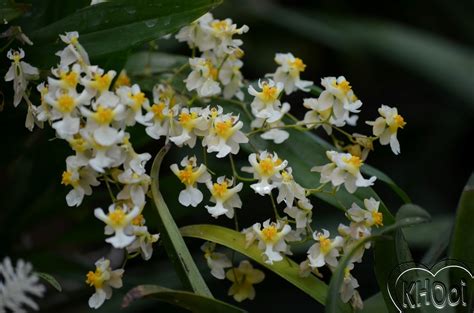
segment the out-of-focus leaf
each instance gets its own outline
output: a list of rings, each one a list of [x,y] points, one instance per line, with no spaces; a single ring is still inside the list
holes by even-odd
[[[38,272],[34,273],[39,277],[47,282],[58,291],[61,292],[62,290],[62,288],[58,281],[51,275],[46,273]]]
[[[62,19],[31,33],[30,38],[35,42],[35,46],[31,48],[33,63],[42,66],[55,64],[54,59],[54,52],[64,45],[58,41],[58,35],[67,31],[78,31],[80,35],[79,40],[89,54],[92,60],[105,56],[115,52],[124,51],[173,32],[196,19],[219,4],[221,0],[137,0],[133,1],[123,0],[115,0],[81,9]]]
[[[387,281],[393,269],[400,264],[413,261],[408,245],[404,238],[402,231],[398,228],[421,223],[430,220],[430,216],[425,210],[418,206],[413,204],[406,204],[401,206],[396,215],[396,223],[389,225],[382,230],[386,231],[395,229],[395,233],[393,237],[387,239],[381,244],[375,245],[374,250],[375,273],[378,284],[386,302],[390,304],[390,301],[387,289]]]
[[[362,313],[388,313],[388,310],[386,304],[385,304],[383,296],[381,292],[378,292],[378,293],[369,298],[365,300],[364,301],[364,306],[361,312]]]
[[[199,313],[217,313],[221,312],[238,313],[242,313],[246,311],[222,301],[185,291],[182,291],[165,288],[157,285],[140,285],[130,290],[125,296],[123,300],[122,307],[127,307],[131,302],[144,297],[151,297],[160,301],[166,302],[186,309],[192,312]]]
[[[339,312],[338,308],[342,302],[340,298],[340,290],[344,277],[345,268],[347,267],[355,253],[361,249],[364,249],[365,244],[370,241],[383,239],[382,236],[398,230],[403,227],[411,226],[429,221],[430,217],[428,213],[418,206],[410,204],[401,207],[397,216],[396,222],[379,230],[374,230],[373,235],[365,238],[356,244],[348,253],[344,254],[332,276],[329,286],[328,297],[326,305],[326,313],[335,313]],[[389,268],[389,272],[394,268]]]
[[[405,203],[411,203],[411,199],[410,198],[405,191],[400,188],[390,177],[381,171],[367,164],[364,164],[361,169],[362,173],[364,173],[371,176],[376,176],[378,180],[379,180],[387,184]]]
[[[430,242],[429,247],[422,259],[421,263],[427,267],[430,268],[435,265],[438,260],[443,256],[449,246],[451,237],[445,234],[451,234],[454,226],[454,222],[451,216],[441,216],[433,219],[430,225],[435,224],[427,229],[423,227],[419,227],[419,230],[413,230],[411,236],[404,231],[405,236],[408,238],[413,238],[412,240],[408,239],[407,240],[411,247],[413,245],[412,243],[414,238],[419,239],[425,238],[423,239]],[[432,239],[430,241],[426,238]]]
[[[432,82],[459,99],[463,99],[465,104],[473,106],[474,101],[474,75],[474,51],[466,47],[460,46],[436,36],[422,31],[406,27],[393,23],[363,19],[351,20],[346,18],[329,20],[323,16],[311,16],[307,14],[275,5],[270,2],[254,2],[246,1],[248,5],[253,7],[253,12],[262,19],[290,30],[307,39],[322,43],[331,48],[347,53],[354,51],[362,51],[366,54],[371,53],[403,67]]]
[[[165,72],[169,72],[179,68],[188,62],[188,58],[184,56],[179,55],[175,55],[159,52],[155,52],[141,51],[130,56],[127,61],[125,68],[129,76],[144,76],[158,74]]]
[[[20,16],[27,10],[29,6],[21,3],[16,3],[15,1],[11,0],[0,0],[0,23],[8,22]]]
[[[181,234],[185,237],[197,238],[210,241],[225,246],[242,254],[252,259],[283,278],[306,293],[314,299],[322,304],[326,302],[328,289],[326,284],[313,275],[306,277],[301,277],[299,273],[299,265],[290,259],[286,258],[279,262],[275,262],[271,265],[266,263],[261,251],[255,243],[246,248],[246,244],[245,235],[236,231],[224,227],[212,225],[192,225],[181,228]],[[347,312],[349,309],[347,305],[341,305],[338,312]]]
[[[474,220],[474,172],[470,177],[462,193],[459,201],[456,219],[450,252],[450,257],[467,263],[472,267],[474,264],[474,237],[472,234],[472,223]]]
[[[154,203],[158,212],[158,224],[166,251],[170,259],[174,265],[183,284],[193,290],[196,294],[212,298],[212,295],[192,258],[192,257],[168,208],[159,189],[159,173],[162,160],[171,146],[165,145],[155,157],[150,175],[152,179],[151,188]]]

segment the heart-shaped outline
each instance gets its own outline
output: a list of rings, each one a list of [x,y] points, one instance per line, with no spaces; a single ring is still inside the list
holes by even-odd
[[[413,267],[405,270],[398,275],[396,280],[395,281],[394,286],[396,286],[398,281],[399,280],[401,276],[410,271],[416,270],[420,270],[426,272],[431,276],[434,278],[442,271],[446,269],[453,268],[458,268],[468,273],[472,280],[474,277],[468,269],[460,265],[448,265],[444,266],[438,270],[433,274],[431,271],[431,269],[437,266],[443,262],[440,262],[435,265],[429,269],[425,266],[425,268],[419,267]],[[393,304],[398,311],[399,313],[403,313],[403,312],[398,306],[394,300],[390,291],[389,283],[387,281],[387,290],[390,298]],[[448,261],[454,261],[452,260],[444,260],[445,262]],[[407,262],[410,263],[412,262]],[[460,263],[462,262],[457,262]]]

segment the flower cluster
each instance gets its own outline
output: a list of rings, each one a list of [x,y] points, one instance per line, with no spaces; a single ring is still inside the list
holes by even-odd
[[[202,56],[189,58],[189,64],[192,70],[189,75],[185,80],[186,86],[188,90],[196,90],[199,97],[207,97],[222,94],[226,98],[230,98],[234,96],[243,100],[243,94],[241,90],[243,77],[240,69],[243,65],[241,59],[244,53],[239,47],[243,44],[242,40],[233,38],[234,35],[240,35],[248,31],[249,27],[245,25],[239,28],[233,23],[231,19],[219,20],[213,18],[212,14],[207,13],[190,25],[182,28],[176,36],[179,41],[187,43],[194,51],[198,49]]]
[[[105,223],[105,235],[113,235],[105,240],[116,248],[125,248],[130,255],[141,254],[146,261],[152,256],[152,245],[160,236],[149,232],[142,214],[151,180],[145,169],[146,163],[152,156],[147,153],[138,154],[133,148],[127,128],[138,123],[152,128],[153,116],[145,112],[153,110],[147,98],[138,85],[128,86],[119,83],[127,80],[118,80],[111,86],[116,74],[115,70],[106,71],[98,66],[90,64],[88,54],[79,41],[79,33],[71,32],[59,37],[67,46],[56,54],[60,57],[59,65],[51,70],[51,76],[37,88],[41,95],[41,103],[37,106],[30,104],[32,117],[39,123],[47,122],[55,129],[57,138],[65,140],[75,153],[66,158],[66,169],[62,175],[61,184],[71,188],[66,197],[68,206],[80,206],[85,196],[92,194],[92,188],[104,183],[107,187],[113,202],[106,213],[100,208],[95,209],[94,214],[97,218]],[[9,53],[13,61],[12,66],[15,76],[8,74],[6,79],[14,79],[15,99],[26,98],[25,93],[26,84],[35,71],[20,59],[25,56],[22,50]],[[89,301],[90,306],[96,308],[111,296],[111,290],[102,283],[109,275],[103,261],[98,261],[96,276],[88,275],[87,282],[96,287],[97,292]],[[111,282],[110,286],[117,287],[118,283]],[[113,189],[119,190],[115,196]],[[97,271],[105,274],[99,275]]]
[[[5,257],[0,264],[0,312],[27,312],[26,306],[30,309],[37,310],[39,309],[38,305],[32,298],[32,296],[38,297],[42,297],[45,291],[45,287],[39,283],[39,277],[34,272],[31,264],[20,259],[19,259],[14,267],[9,257]]]
[[[146,164],[151,158],[151,154],[135,152],[128,129],[140,124],[151,139],[163,139],[181,149],[202,146],[205,158],[199,163],[196,156],[189,155],[169,167],[184,188],[179,192],[178,202],[185,207],[198,207],[206,199],[204,207],[214,220],[222,216],[235,220],[236,230],[242,233],[247,246],[256,245],[269,267],[291,255],[292,244],[308,241],[312,243],[300,267],[302,275],[321,275],[319,269],[326,265],[332,272],[337,268],[340,258],[371,233],[372,227],[383,226],[383,214],[378,210],[380,202],[372,198],[364,200],[364,209],[355,203],[346,212],[350,225],[340,224],[337,236],[331,237],[328,230],[312,231],[313,207],[311,196],[320,192],[335,196],[342,185],[350,193],[374,184],[376,177],[364,178],[362,165],[377,140],[383,145],[389,145],[396,155],[401,151],[396,132],[407,124],[396,109],[384,105],[379,109],[380,117],[365,123],[372,126],[372,135],[351,134],[340,128],[356,124],[362,103],[355,95],[349,82],[343,76],[323,78],[321,92],[309,81],[300,78],[307,65],[291,53],[277,53],[275,57],[277,68],[253,85],[244,80],[242,73],[242,40],[233,38],[248,31],[248,26],[237,27],[230,19],[217,20],[209,13],[179,31],[175,38],[187,43],[193,52],[188,65],[189,73],[182,77],[187,90],[178,91],[169,79],[158,80],[149,98],[137,83],[132,85],[125,72],[107,71],[96,65],[91,65],[87,52],[79,41],[79,33],[72,32],[59,36],[67,46],[57,53],[60,59],[58,66],[54,67],[46,81],[36,86],[41,98],[36,107],[30,99],[28,84],[37,78],[39,70],[21,60],[25,57],[23,50],[11,51],[7,55],[13,62],[4,80],[13,82],[15,107],[23,100],[28,104],[27,128],[48,122],[56,133],[56,137],[66,141],[75,153],[66,158],[66,169],[63,173],[61,183],[70,189],[65,199],[69,206],[81,206],[86,195],[91,195],[94,187],[105,185],[112,201],[106,212],[101,208],[94,209],[94,216],[104,224],[105,241],[115,248],[124,249],[127,258],[140,255],[145,261],[150,259],[160,234],[150,234],[143,213],[152,179],[147,173]],[[317,165],[305,174],[297,166],[291,167],[291,158],[276,146],[274,151],[259,149],[252,142],[252,136],[258,133],[262,138],[280,145],[290,137],[289,129],[304,132],[320,127],[333,139],[334,148],[325,153],[330,163]],[[245,259],[236,267],[225,253],[216,252],[216,244],[207,242],[201,248],[212,275],[218,279],[228,279],[232,284],[228,293],[237,301],[255,298],[254,285],[264,280],[264,273],[256,269]],[[112,288],[122,287],[123,268],[112,270],[110,259],[101,258],[95,264],[96,269],[87,274],[85,282],[96,290],[89,300],[90,308],[97,308],[112,296]],[[239,193],[247,187],[258,196],[265,197],[272,208],[272,216],[262,223],[256,222],[243,229],[239,228],[237,208],[248,214]],[[340,289],[342,300],[357,308],[362,306],[357,279],[350,275],[355,263],[361,262],[364,251],[371,247],[369,243],[354,256],[345,270],[344,282]],[[302,121],[290,114],[291,105],[283,98],[297,91],[312,94],[302,101],[307,111]],[[232,174],[216,174],[208,168],[207,154],[221,160],[228,158]],[[233,159],[234,155],[242,154],[241,144],[254,151],[247,156],[249,165],[239,169],[252,177],[241,177]],[[248,116],[227,112],[224,99],[234,98],[232,102],[239,105]],[[297,180],[302,175],[314,175],[321,185],[303,187]],[[339,140],[335,134],[344,136],[345,140]]]

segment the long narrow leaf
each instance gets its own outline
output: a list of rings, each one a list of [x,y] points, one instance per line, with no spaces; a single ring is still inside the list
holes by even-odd
[[[222,312],[235,313],[244,313],[246,311],[222,301],[185,291],[176,290],[170,289],[156,285],[140,285],[129,291],[125,296],[123,300],[122,307],[127,307],[134,301],[144,297],[149,297],[177,306],[181,307],[195,313],[218,313]]]
[[[181,228],[181,234],[185,237],[197,238],[214,242],[227,247],[240,253],[252,259],[283,278],[297,287],[322,304],[326,303],[328,288],[326,284],[315,276],[311,275],[307,277],[301,277],[299,273],[299,265],[287,257],[282,261],[273,263],[272,265],[266,263],[262,255],[262,251],[254,244],[246,248],[246,242],[244,234],[235,231],[224,227],[211,225],[192,225]],[[349,307],[345,304],[338,307],[339,312],[347,312]]]
[[[455,226],[452,240],[452,244],[450,254],[451,258],[470,263],[471,265],[474,264],[474,237],[472,234],[472,223],[474,220],[474,172],[470,177],[464,189],[459,202]]]
[[[192,257],[167,206],[159,189],[159,172],[162,161],[169,149],[169,145],[166,145],[159,151],[154,160],[151,172],[152,183],[151,184],[151,189],[154,202],[159,215],[158,222],[161,235],[166,251],[170,259],[173,263],[183,284],[193,290],[196,294],[213,298],[212,295],[192,258]]]
[[[341,302],[340,295],[340,290],[344,277],[345,269],[356,252],[363,248],[363,247],[368,241],[380,240],[384,238],[382,236],[398,230],[403,227],[411,226],[429,221],[430,218],[428,213],[419,207],[414,205],[403,205],[400,209],[399,219],[393,224],[383,228],[379,231],[374,233],[374,235],[365,238],[358,243],[341,259],[337,268],[334,272],[330,282],[327,302],[326,305],[326,313],[337,313],[339,312],[338,308]]]
[[[31,33],[31,38],[35,44],[31,49],[31,55],[35,64],[43,66],[56,64],[54,53],[64,45],[58,41],[58,35],[67,31],[77,31],[81,34],[79,40],[88,52],[92,60],[117,52],[124,51],[174,32],[183,26],[193,21],[219,4],[220,0],[161,0],[157,1],[149,0],[116,0],[88,7],[77,11],[73,14]]]

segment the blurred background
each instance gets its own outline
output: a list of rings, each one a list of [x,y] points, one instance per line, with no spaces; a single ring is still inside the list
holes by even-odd
[[[328,1],[235,1],[227,0],[212,13],[217,18],[231,17],[238,25],[247,24],[251,30],[243,36],[245,52],[243,74],[249,80],[259,79],[276,68],[273,58],[276,52],[291,53],[303,59],[307,67],[301,78],[314,81],[318,85],[321,77],[345,75],[363,104],[360,121],[376,119],[379,105],[396,106],[407,122],[406,128],[399,132],[402,154],[395,157],[388,147],[378,146],[367,162],[388,174],[419,205],[426,209],[433,217],[433,223],[405,232],[416,259],[420,260],[434,240],[439,240],[438,233],[448,237],[460,193],[473,169],[474,99],[474,3],[470,1],[399,1],[367,3],[334,0]],[[48,128],[31,133],[23,127],[25,111],[13,108],[8,98],[0,118],[0,254],[30,260],[38,270],[56,275],[66,291],[60,294],[51,289],[41,306],[44,312],[88,312],[87,299],[93,290],[84,287],[85,273],[92,268],[94,260],[105,254],[120,261],[121,252],[112,250],[103,241],[103,224],[93,218],[92,211],[97,206],[107,207],[109,201],[106,193],[99,191],[85,200],[81,208],[68,208],[65,201],[66,189],[59,182],[65,166],[65,157],[71,153],[63,141],[51,140],[55,134]],[[152,261],[133,260],[128,264],[124,288],[114,293],[114,298],[101,308],[99,312],[117,312],[124,291],[138,284],[155,283],[179,289],[179,282],[162,248],[157,246]],[[299,307],[318,308],[316,302],[266,270],[267,280],[256,287],[257,300],[244,302],[242,306],[252,311],[270,306],[274,312],[288,312],[297,302]],[[212,221],[203,208],[185,209],[177,204],[177,180],[169,175],[162,178],[162,185],[178,225]],[[355,275],[359,280],[362,297],[366,298],[378,290],[372,271],[371,254],[366,254],[365,263],[357,268]],[[336,228],[341,218],[340,212],[326,208],[315,200],[316,206],[313,220],[317,226],[330,224],[330,229]],[[123,312],[181,312],[176,308],[149,300],[135,303]],[[160,51],[189,55],[189,48],[172,40],[157,40]],[[225,295],[231,283],[209,279],[210,286],[216,296],[231,303],[236,303]],[[376,184],[375,189],[393,210],[400,204],[384,184]],[[297,93],[290,98],[293,113],[301,119],[304,114],[302,100],[305,96]],[[197,250],[201,242],[189,240],[198,264],[209,278],[202,256]],[[159,148],[159,144],[145,140],[136,150],[155,154]],[[256,209],[248,217],[243,214],[241,224],[247,226],[258,216],[265,218],[268,214]],[[1,90],[5,98],[11,96],[11,84],[2,81]],[[354,132],[370,132],[369,126],[359,123]],[[154,212],[151,206],[147,211],[148,224],[153,225]],[[169,162],[182,158],[175,152],[168,157]],[[8,64],[2,59],[2,72],[6,71]],[[294,259],[304,259],[302,250]],[[270,204],[256,204],[255,209]]]

